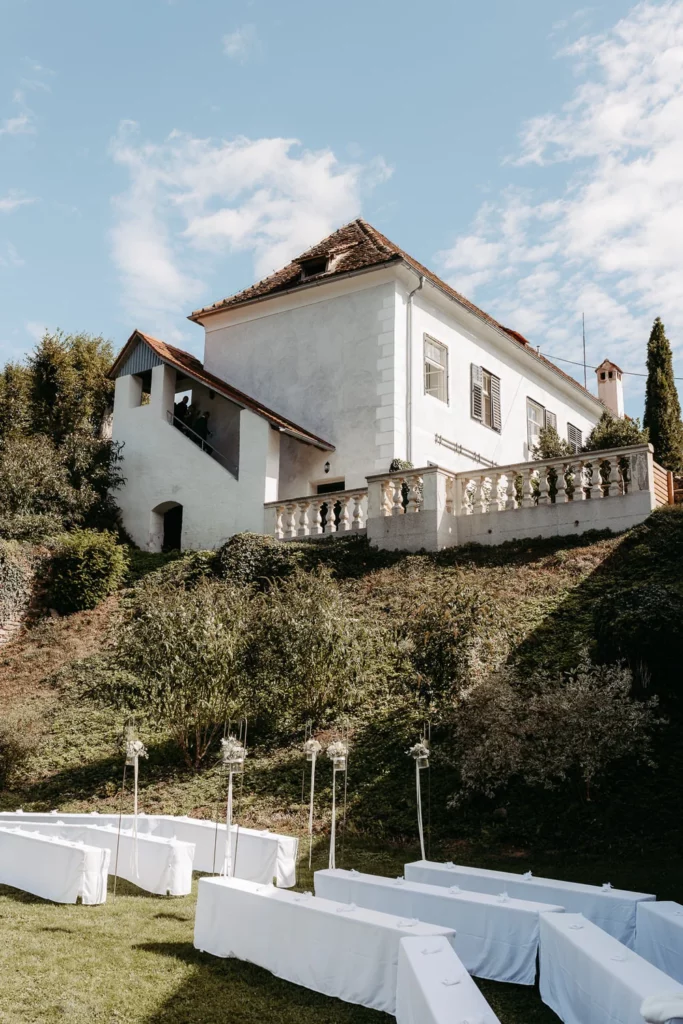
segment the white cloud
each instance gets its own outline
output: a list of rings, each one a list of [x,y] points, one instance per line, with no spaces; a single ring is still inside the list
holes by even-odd
[[[114,160],[127,169],[130,180],[127,190],[114,200],[116,220],[111,236],[113,257],[122,279],[124,304],[128,314],[178,337],[176,319],[195,305],[219,297],[206,295],[204,279],[223,253],[249,252],[253,255],[256,279],[267,275],[327,233],[360,213],[361,194],[391,174],[381,159],[364,164],[340,165],[331,150],[303,151],[296,140],[279,138],[252,140],[242,137],[225,141],[198,139],[176,131],[160,144],[141,142],[136,124],[124,122],[110,149]]]
[[[22,206],[31,204],[36,201],[34,198],[25,196],[20,192],[15,190],[11,190],[4,196],[0,196],[0,213],[9,213]]]
[[[662,315],[674,345],[683,357],[683,309],[680,298],[683,263],[683,0],[639,3],[606,34],[584,36],[562,49],[560,56],[573,62],[579,80],[574,93],[560,111],[544,113],[522,126],[520,152],[508,162],[519,181],[481,208],[471,228],[440,259],[454,286],[464,290],[464,281],[479,290],[478,300],[509,326],[533,332],[532,341],[569,358],[579,350],[581,311],[586,311],[590,362],[598,362],[607,354],[641,370],[652,317]],[[536,192],[520,184],[532,164]],[[543,168],[553,164],[552,179],[545,183]],[[629,378],[629,387],[641,388],[637,379]]]
[[[7,118],[0,122],[0,135],[10,135],[31,134],[35,134],[35,128],[32,117],[29,113],[23,113],[16,116]]]
[[[223,36],[223,50],[226,56],[240,63],[244,63],[256,52],[260,49],[260,42],[255,25],[247,24]]]
[[[24,326],[26,332],[37,342],[41,341],[45,334],[48,333],[48,329],[46,325],[36,321],[27,321]]]
[[[25,262],[18,252],[15,246],[11,242],[7,241],[0,246],[0,268],[4,269],[14,267],[19,267],[23,266]]]

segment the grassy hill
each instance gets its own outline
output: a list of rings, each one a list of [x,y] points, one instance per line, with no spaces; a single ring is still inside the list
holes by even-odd
[[[454,807],[448,801],[459,785],[446,729],[435,724],[425,807],[431,856],[600,883],[605,881],[683,901],[682,831],[683,757],[681,750],[680,606],[683,599],[683,509],[663,510],[625,536],[589,536],[415,555],[375,552],[357,538],[292,545],[287,552],[305,571],[327,566],[354,614],[370,625],[380,624],[400,652],[410,636],[426,637],[435,660],[405,682],[399,669],[379,702],[353,712],[346,829],[342,827],[336,863],[393,875],[417,855],[412,762],[404,754],[417,726],[413,691],[448,670],[453,650],[491,668],[515,663],[521,673],[571,668],[583,650],[597,660],[627,657],[634,667],[636,693],[644,699],[657,692],[664,724],[657,726],[654,764],[623,758],[599,779],[589,798],[573,779],[551,791],[512,780],[491,799],[480,796]],[[191,899],[162,909],[159,901],[126,889],[115,905],[79,916],[74,908],[54,908],[0,889],[0,914],[16,939],[0,957],[22,1003],[18,1015],[0,1008],[0,1020],[50,1020],[218,1021],[226,1009],[240,1009],[241,1019],[360,1021],[380,1020],[379,1015],[331,1003],[283,985],[249,965],[216,963],[191,949]],[[92,611],[42,619],[0,650],[0,696],[5,716],[32,739],[29,757],[0,796],[2,809],[114,810],[120,806],[122,715],[85,693],[84,681],[94,672],[130,591],[123,590]],[[275,738],[255,734],[235,814],[241,823],[304,835],[308,797],[302,798],[302,731]],[[222,811],[224,782],[214,767],[190,772],[167,735],[150,727],[145,734],[151,756],[141,769],[141,805],[145,810],[211,817]],[[159,572],[170,586],[184,586],[212,571],[213,556],[156,557],[137,553],[132,559],[126,587],[135,587]],[[533,991],[484,983],[483,988],[504,1024],[540,1024],[554,1020]],[[314,868],[326,864],[330,795],[328,765],[322,762],[318,774]],[[65,988],[64,963],[80,948],[86,965],[74,984]],[[121,994],[120,979],[135,975],[137,983]],[[100,917],[107,941],[92,943]],[[433,646],[445,621],[446,647]],[[50,932],[49,956],[40,937]],[[312,887],[304,869],[299,883]],[[130,793],[121,806],[131,810]]]

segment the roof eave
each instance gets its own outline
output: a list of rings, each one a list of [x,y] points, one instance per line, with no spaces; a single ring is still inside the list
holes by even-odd
[[[404,261],[397,255],[366,267],[327,276],[322,275],[318,278],[307,282],[303,282],[288,288],[260,296],[211,308],[195,311],[186,317],[190,321],[201,324],[204,319],[211,316],[247,306],[272,300],[284,296],[296,294],[338,281],[342,281],[364,275]]]

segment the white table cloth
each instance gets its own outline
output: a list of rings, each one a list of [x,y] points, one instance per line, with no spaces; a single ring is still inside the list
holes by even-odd
[[[414,934],[423,938],[437,936],[453,941],[452,929],[406,920],[393,916],[239,879],[201,878],[199,884],[194,941],[195,948],[222,957],[237,957],[265,968],[278,977],[320,993],[393,1014],[395,1010],[397,965],[400,939]]]
[[[509,898],[503,902],[498,896],[466,891],[453,892],[437,886],[339,869],[315,871],[315,893],[322,897],[400,916],[417,918],[421,921],[453,928],[456,933],[454,949],[470,974],[492,980],[529,985],[535,984],[539,929],[539,914],[546,912],[563,912],[560,906],[518,900]]]
[[[425,861],[417,861],[405,866],[405,879],[444,886],[457,885],[464,889],[496,894],[505,891],[511,897],[562,905],[567,912],[580,913],[622,942],[632,947],[635,939],[636,909],[639,902],[655,900],[654,895],[552,879],[531,877],[508,872]]]
[[[677,986],[669,977],[580,914],[545,914],[540,917],[540,992],[542,1000],[567,1024],[644,1024],[640,1009],[645,998],[675,991]]]
[[[46,899],[61,903],[76,903],[79,896],[84,904],[97,904],[106,902],[109,851],[56,837],[48,837],[14,828],[0,827],[0,882]]]
[[[231,831],[231,843],[236,877],[266,883],[276,877],[278,886],[291,887],[296,884],[296,870],[299,840],[295,837],[234,826]],[[149,833],[171,838],[175,835],[177,839],[195,844],[194,870],[212,873],[221,871],[224,859],[226,826],[204,819],[167,815],[148,815],[141,813],[138,817],[138,833]],[[87,824],[111,824],[118,827],[119,814],[44,812],[16,812],[0,812],[0,823],[45,822],[55,821],[57,817],[66,823]],[[132,827],[133,815],[124,814],[121,819],[127,828]]]
[[[396,1015],[397,1024],[501,1024],[496,1016],[446,939],[403,938],[400,943],[397,980]]]
[[[109,872],[127,880],[149,892],[161,895],[183,896],[191,893],[194,850],[193,844],[139,832],[136,843],[132,829],[122,827],[119,839],[117,826],[112,825],[72,824],[53,819],[49,822],[24,822],[21,827],[26,831],[78,841],[110,851]]]
[[[637,953],[662,970],[677,982],[683,984],[683,905],[670,901],[659,901],[638,904],[635,949]]]

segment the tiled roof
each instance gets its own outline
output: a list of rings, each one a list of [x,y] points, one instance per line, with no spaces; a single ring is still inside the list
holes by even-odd
[[[273,411],[218,377],[205,370],[202,363],[189,353],[139,331],[135,330],[117,357],[109,373],[109,377],[115,377],[118,369],[122,366],[130,353],[138,342],[143,341],[166,363],[172,366],[186,376],[203,384],[214,391],[261,416],[279,429],[298,437],[302,441],[327,451],[334,451],[335,446]]]
[[[517,331],[505,327],[458,292],[363,219],[358,218],[333,233],[299,256],[285,267],[252,286],[232,296],[195,311],[189,316],[190,320],[201,321],[206,315],[303,287],[312,282],[324,282],[345,274],[383,266],[395,262],[405,263],[477,317],[515,340],[536,358],[595,401],[599,401],[574,378],[536,351],[528,340]],[[328,257],[327,270],[310,276],[306,275],[303,264],[320,256]]]

